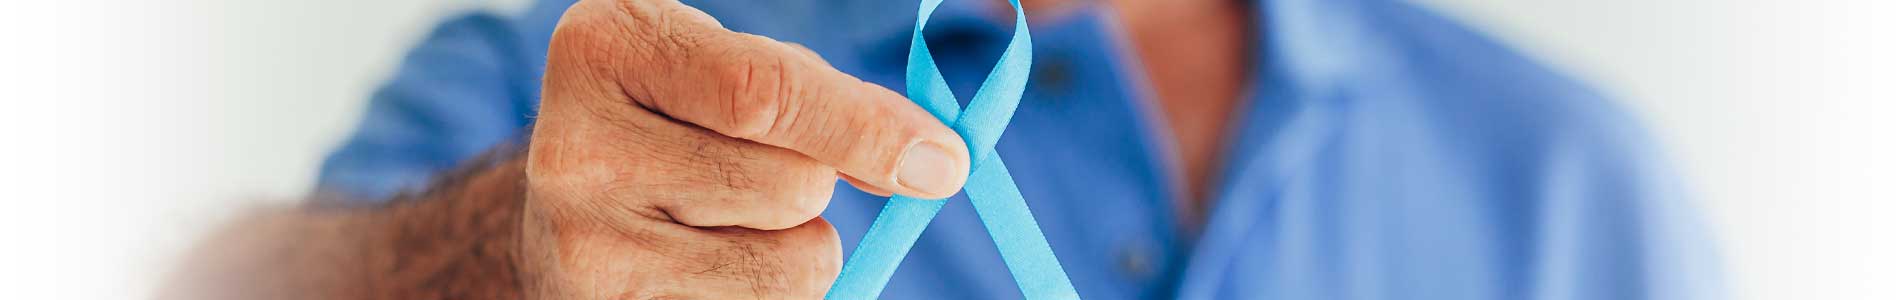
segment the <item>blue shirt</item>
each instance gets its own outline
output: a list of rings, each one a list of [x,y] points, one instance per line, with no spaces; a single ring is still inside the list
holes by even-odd
[[[1171,201],[1186,189],[1152,95],[1108,12],[1098,7],[1030,23],[1036,39],[1031,83],[1014,121],[998,146],[1062,263],[1084,299],[1698,299],[1722,297],[1718,267],[1707,234],[1632,116],[1590,89],[1441,16],[1397,0],[1265,0],[1255,3],[1254,75],[1209,191],[1213,208],[1201,230],[1182,229]],[[569,0],[549,0],[511,17],[478,12],[447,19],[412,51],[389,83],[377,92],[357,132],[324,164],[321,188],[372,199],[421,184],[430,176],[521,132],[534,115],[548,37]],[[734,29],[807,45],[844,71],[894,89],[902,89],[904,56],[917,2],[885,0],[785,1],[688,1]],[[889,299],[1008,299],[1021,297],[969,204],[959,195],[925,233],[883,294]],[[954,90],[969,96],[1002,49],[1009,31],[987,1],[960,0],[940,8],[926,34]],[[824,216],[839,228],[848,253],[884,200],[842,186]]]

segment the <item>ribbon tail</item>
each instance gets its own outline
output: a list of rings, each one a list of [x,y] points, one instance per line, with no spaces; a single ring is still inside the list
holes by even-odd
[[[890,199],[873,221],[868,232],[847,260],[836,280],[824,298],[830,300],[846,300],[875,299],[885,287],[901,262],[929,224],[948,201],[920,199],[896,195]]]
[[[1079,299],[1079,296],[1056,257],[1003,162],[997,155],[992,155],[979,163],[966,188],[969,197],[978,215],[1002,256],[1012,276],[1026,299],[1036,300],[1055,299]]]

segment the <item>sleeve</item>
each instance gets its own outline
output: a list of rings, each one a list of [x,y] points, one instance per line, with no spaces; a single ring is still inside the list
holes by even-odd
[[[441,23],[417,46],[408,52],[393,77],[373,93],[364,116],[340,147],[324,159],[317,187],[318,193],[348,196],[320,198],[357,199],[349,201],[374,201],[425,183],[435,174],[484,151],[497,143],[524,133],[534,111],[540,76],[540,61],[517,29],[504,19],[488,13],[471,13],[450,18]]]
[[[1553,134],[1560,136],[1547,150],[1540,183],[1543,205],[1533,212],[1540,216],[1532,227],[1540,233],[1533,249],[1539,254],[1533,264],[1533,299],[1728,299],[1717,240],[1678,176],[1634,119],[1622,114],[1597,119],[1596,127],[1610,127],[1606,130],[1574,130],[1593,134]]]

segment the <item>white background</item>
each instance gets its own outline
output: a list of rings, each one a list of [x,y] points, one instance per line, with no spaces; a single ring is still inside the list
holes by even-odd
[[[523,0],[496,2],[337,0],[28,1],[0,3],[0,148],[0,293],[12,298],[107,299],[143,298],[160,280],[169,262],[206,229],[249,206],[287,203],[308,189],[319,159],[353,123],[367,94],[435,18],[460,9],[517,9]],[[1545,0],[1428,0],[1429,5],[1478,26],[1548,62],[1590,80],[1639,111],[1676,159],[1720,235],[1732,275],[1730,286],[1742,299],[1900,299],[1900,163],[1900,6],[1887,1]]]

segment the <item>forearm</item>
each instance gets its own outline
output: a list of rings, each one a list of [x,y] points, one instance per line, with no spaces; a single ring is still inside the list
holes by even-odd
[[[230,225],[192,253],[165,297],[185,299],[366,299],[519,298],[515,258],[523,191],[523,167],[515,155],[487,159],[438,183],[429,193],[398,198],[381,207],[322,208],[310,207],[254,214]]]

